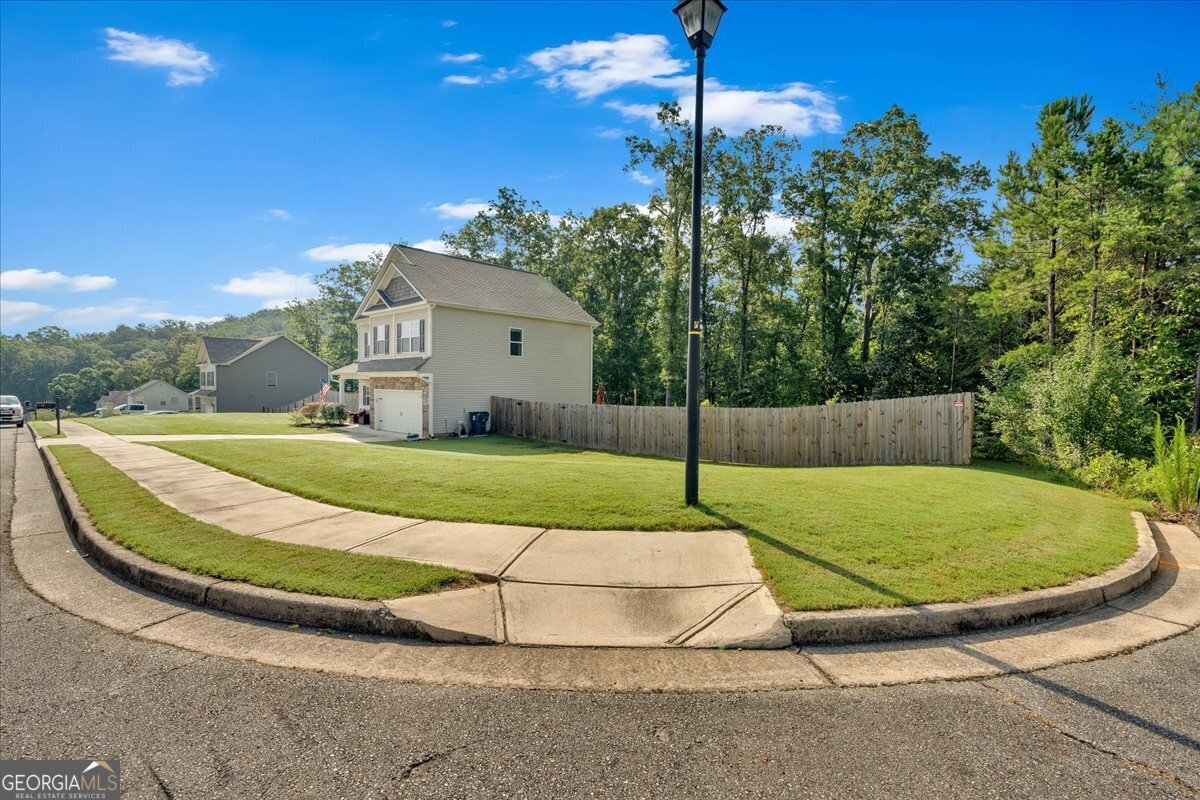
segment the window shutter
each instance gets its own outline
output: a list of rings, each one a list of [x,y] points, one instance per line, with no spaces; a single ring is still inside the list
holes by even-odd
[[[419,352],[424,353],[426,352],[425,346],[426,320],[422,319],[418,321]]]
[[[383,331],[384,353],[386,354],[390,353],[390,325],[386,323],[383,327]]]

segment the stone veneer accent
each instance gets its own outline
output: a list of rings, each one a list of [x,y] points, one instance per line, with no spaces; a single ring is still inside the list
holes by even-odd
[[[421,435],[424,439],[429,437],[429,425],[431,416],[429,382],[417,377],[404,377],[384,378],[374,377],[369,379],[359,379],[371,387],[373,398],[376,390],[407,390],[420,391],[422,395],[422,411],[423,417]],[[378,430],[378,419],[373,407],[371,416],[372,428]],[[374,398],[371,405],[374,406]]]

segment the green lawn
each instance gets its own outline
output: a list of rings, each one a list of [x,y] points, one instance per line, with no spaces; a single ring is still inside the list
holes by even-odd
[[[239,535],[196,519],[167,506],[107,461],[80,445],[51,445],[52,450],[99,530],[110,539],[150,559],[197,574],[250,583],[259,586],[320,595],[362,599],[391,599],[473,584],[474,578],[453,569],[390,558],[278,542]]]
[[[51,422],[27,420],[26,424],[31,426],[36,431],[38,438],[63,438],[66,434],[58,434],[56,424]]]
[[[164,448],[293,493],[342,506],[411,517],[587,529],[691,530],[728,527],[746,530],[755,559],[782,604],[796,610],[959,601],[1061,584],[1111,568],[1133,553],[1137,538],[1129,515],[1130,505],[1048,480],[1038,473],[1003,464],[972,467],[859,467],[803,469],[701,464],[701,508],[688,508],[681,503],[683,476],[681,462],[574,449],[498,437],[358,446],[281,440],[263,444],[233,441],[163,443]]]
[[[156,415],[122,415],[105,418],[87,417],[76,420],[113,435],[166,434],[308,434],[329,432],[329,428],[300,427],[291,424],[292,415],[287,413],[242,413],[232,412],[212,414],[189,413]]]

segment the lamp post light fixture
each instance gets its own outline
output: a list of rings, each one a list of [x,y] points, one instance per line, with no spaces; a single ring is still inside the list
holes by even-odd
[[[704,63],[707,50],[711,45],[726,7],[720,0],[683,0],[673,9],[684,29],[685,34],[696,55],[696,75],[692,196],[691,256],[689,292],[686,401],[685,502],[689,506],[698,504],[699,438],[700,419],[699,396],[699,377],[701,334],[700,269],[702,193],[702,148]]]

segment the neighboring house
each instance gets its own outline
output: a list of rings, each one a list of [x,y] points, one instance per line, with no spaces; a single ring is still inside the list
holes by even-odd
[[[105,407],[111,408],[126,403],[130,392],[126,390],[114,390],[107,393],[97,400],[96,408],[97,412]]]
[[[371,411],[372,428],[424,436],[457,431],[470,412],[489,410],[491,395],[550,402],[588,403],[592,384],[592,338],[597,322],[544,277],[524,271],[405,246],[393,246],[356,312],[359,360],[332,372],[337,378],[358,380],[360,408]]]
[[[132,390],[121,391],[115,390],[108,393],[97,401],[97,411],[107,406],[110,408],[124,404],[135,403],[145,404],[147,411],[165,410],[172,411],[184,411],[189,409],[189,394],[164,381],[155,379],[148,382]]]
[[[284,334],[258,339],[249,339],[203,336],[196,360],[200,375],[200,388],[189,395],[191,410],[209,412],[256,412],[288,409],[301,402],[314,398],[329,375],[329,365]]]

